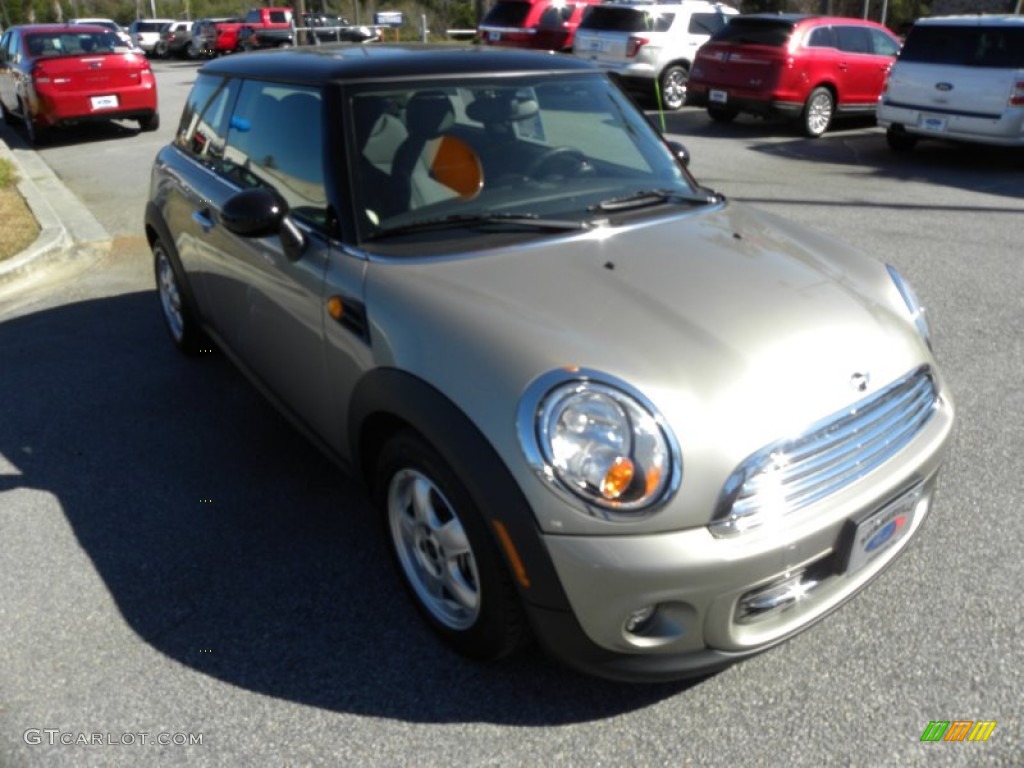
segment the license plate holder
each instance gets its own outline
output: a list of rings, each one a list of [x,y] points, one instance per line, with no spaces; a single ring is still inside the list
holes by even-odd
[[[716,104],[725,104],[728,100],[728,92],[720,89],[710,89],[708,98],[710,102]]]
[[[871,561],[903,540],[911,529],[914,516],[923,493],[923,486],[918,484],[879,509],[857,519],[850,520],[845,531],[845,571],[847,575],[854,574]]]
[[[923,130],[935,133],[942,133],[946,131],[948,117],[937,115],[921,114],[919,122],[919,127]]]
[[[116,109],[119,105],[118,97],[115,93],[110,95],[92,96],[90,100],[92,110],[96,111],[106,109]]]

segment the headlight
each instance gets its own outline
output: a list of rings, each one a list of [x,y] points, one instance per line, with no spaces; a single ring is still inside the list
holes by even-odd
[[[912,288],[902,277],[895,267],[886,264],[887,269],[899,292],[905,304],[918,331],[930,349],[932,349],[931,333],[925,309],[921,304]]]
[[[520,438],[529,459],[546,479],[588,503],[612,512],[631,513],[648,509],[666,499],[678,486],[681,475],[681,462],[675,440],[663,419],[651,403],[623,383],[593,372],[575,371],[556,371],[538,380],[528,391],[520,408]]]

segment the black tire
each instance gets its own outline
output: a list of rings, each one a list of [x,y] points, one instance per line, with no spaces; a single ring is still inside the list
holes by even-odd
[[[9,111],[3,106],[2,102],[0,102],[0,115],[2,115],[3,121],[5,124],[12,125],[16,124],[16,119],[13,114]]]
[[[738,116],[738,110],[733,109],[726,107],[715,107],[709,106],[706,111],[711,120],[720,123],[730,123]]]
[[[806,102],[800,118],[800,127],[804,135],[809,138],[819,138],[827,131],[831,123],[835,108],[835,100],[831,91],[824,87],[818,87],[811,92]]]
[[[34,147],[38,147],[44,144],[48,134],[47,130],[35,125],[27,108],[23,101],[19,102],[21,108],[23,124],[26,138],[29,144]]]
[[[158,111],[138,120],[139,125],[141,132],[150,132],[158,130],[160,123],[160,119]]]
[[[176,348],[186,355],[194,356],[210,349],[210,343],[202,332],[197,320],[197,316],[177,256],[168,249],[159,237],[151,244],[154,260],[154,273],[164,324]]]
[[[375,502],[380,509],[394,561],[404,585],[424,619],[446,644],[464,656],[482,660],[500,659],[516,650],[527,638],[525,614],[508,571],[484,519],[460,479],[439,454],[414,431],[402,431],[386,443],[379,457],[374,486]]]
[[[886,137],[887,143],[890,149],[896,152],[907,152],[912,150],[916,145],[919,139],[902,129],[889,128],[886,133]]]
[[[661,97],[661,106],[670,111],[675,111],[681,108],[685,104],[686,94],[686,85],[688,81],[689,73],[687,69],[680,65],[670,65],[660,74],[659,85]]]

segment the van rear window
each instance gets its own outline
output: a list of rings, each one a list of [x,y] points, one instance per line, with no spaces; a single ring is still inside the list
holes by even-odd
[[[939,26],[923,25],[913,27],[909,33],[899,56],[900,60],[921,63],[996,68],[1024,68],[1024,28]]]

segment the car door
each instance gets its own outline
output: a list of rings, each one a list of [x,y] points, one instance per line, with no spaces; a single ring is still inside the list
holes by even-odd
[[[840,107],[874,109],[895,54],[895,49],[887,55],[880,55],[875,52],[876,44],[872,36],[872,29],[863,25],[836,25],[835,30],[840,53],[839,64],[841,79],[838,84],[838,102]]]
[[[229,124],[221,173],[240,191],[260,187],[272,189],[290,206],[289,220],[302,235],[302,250],[292,249],[277,232],[264,237],[243,237],[222,231],[216,245],[204,253],[207,293],[212,306],[228,308],[220,316],[232,347],[245,367],[302,421],[321,430],[329,419],[323,344],[325,314],[324,279],[333,247],[327,234],[328,211],[323,152],[323,100],[319,89],[248,79],[241,84]],[[219,211],[214,212],[214,229],[224,230]]]

